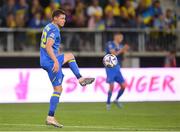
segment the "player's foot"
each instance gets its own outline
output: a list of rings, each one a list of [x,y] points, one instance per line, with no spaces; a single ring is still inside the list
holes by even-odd
[[[123,107],[122,103],[118,102],[119,101],[115,100],[114,103],[118,108],[122,108]]]
[[[53,125],[51,126],[62,128],[63,126],[63,125],[58,123],[55,118],[51,116],[47,116],[46,123],[46,125]]]
[[[85,78],[81,77],[79,80],[79,82],[81,86],[85,86],[94,82],[95,78]]]
[[[111,105],[110,104],[106,104],[106,109],[108,112],[111,108]]]

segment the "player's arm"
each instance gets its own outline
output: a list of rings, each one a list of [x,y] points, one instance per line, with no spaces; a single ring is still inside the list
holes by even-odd
[[[116,56],[124,53],[127,52],[128,48],[129,50],[129,47],[126,43],[123,48],[117,51],[114,50],[116,49],[110,49],[110,53],[116,55]]]
[[[125,44],[122,49],[121,49],[118,51],[117,52],[118,55],[125,53],[126,53],[129,48],[129,45],[127,44]]]
[[[54,65],[52,70],[55,72],[57,72],[59,69],[59,63],[53,51],[53,48],[52,47],[54,43],[54,40],[52,38],[48,38],[47,41],[46,46],[46,50],[51,59],[54,61]]]
[[[110,53],[115,55],[116,56],[124,53],[124,49],[123,48],[121,49],[117,51],[116,51],[113,49],[110,50]]]
[[[115,49],[115,47],[111,44],[113,43],[108,43],[107,46],[109,50],[110,53],[116,56],[118,55],[118,53]]]

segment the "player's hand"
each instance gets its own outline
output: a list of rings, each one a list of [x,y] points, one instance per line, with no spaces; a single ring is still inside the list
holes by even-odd
[[[124,53],[128,51],[130,47],[129,46],[128,44],[125,44],[123,48]]]
[[[56,61],[54,63],[53,70],[52,68],[53,72],[58,72],[59,68],[59,63],[60,62]]]
[[[127,51],[129,48],[130,48],[128,44],[125,44],[124,47]]]

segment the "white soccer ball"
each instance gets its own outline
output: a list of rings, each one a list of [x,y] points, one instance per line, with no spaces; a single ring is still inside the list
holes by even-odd
[[[104,56],[103,59],[103,63],[105,67],[111,67],[111,68],[115,66],[116,64],[117,66],[118,61],[116,56],[112,54],[108,54]]]

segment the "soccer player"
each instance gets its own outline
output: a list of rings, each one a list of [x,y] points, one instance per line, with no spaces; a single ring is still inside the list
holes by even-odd
[[[176,61],[176,51],[174,50],[170,50],[166,56],[165,59],[164,63],[164,67],[176,67],[177,66]]]
[[[43,69],[47,71],[49,77],[54,89],[54,91],[51,97],[50,101],[49,112],[46,120],[46,124],[48,125],[52,125],[56,127],[63,127],[63,125],[57,122],[54,116],[57,106],[59,102],[59,98],[63,89],[61,83],[62,85],[63,78],[64,76],[62,72],[62,65],[66,63],[68,63],[70,68],[79,81],[80,85],[85,86],[92,83],[95,79],[93,78],[84,78],[80,73],[78,66],[74,57],[72,53],[59,53],[59,49],[61,41],[60,31],[59,27],[63,27],[65,23],[65,20],[66,16],[64,11],[60,9],[58,9],[52,12],[52,22],[46,25],[43,31],[41,39],[40,50],[40,64]]]
[[[122,43],[123,39],[123,35],[120,33],[116,33],[114,36],[114,37],[113,41],[111,41],[107,42],[106,49],[105,48],[106,54],[113,54],[117,57],[118,61],[118,64],[115,66],[111,68],[106,67],[105,69],[106,69],[107,78],[106,81],[109,85],[109,88],[107,101],[106,106],[107,110],[110,110],[111,104],[111,98],[114,87],[114,82],[115,82],[119,83],[120,87],[121,87],[114,102],[119,108],[122,107],[121,103],[117,100],[123,95],[126,85],[126,83],[124,79],[120,70],[120,66],[122,62],[122,54],[126,52],[128,50],[129,46],[127,44],[123,45]]]

